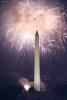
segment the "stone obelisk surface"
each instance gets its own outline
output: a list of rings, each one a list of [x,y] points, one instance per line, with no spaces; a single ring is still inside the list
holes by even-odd
[[[39,42],[39,36],[38,31],[36,31],[35,38],[35,46],[34,59],[34,86],[35,90],[40,91],[40,55]]]

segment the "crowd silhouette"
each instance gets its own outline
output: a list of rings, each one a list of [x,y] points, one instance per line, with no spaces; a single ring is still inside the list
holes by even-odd
[[[34,87],[32,87],[28,90],[30,91],[27,91],[23,88],[25,87],[22,87],[18,84],[15,85],[3,88],[0,88],[0,100],[67,100],[67,85],[66,84],[62,85],[57,85],[50,91],[45,91],[41,92],[35,91]]]

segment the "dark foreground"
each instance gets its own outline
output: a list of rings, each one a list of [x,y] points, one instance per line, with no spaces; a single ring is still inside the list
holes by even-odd
[[[3,88],[0,88],[0,100],[67,100],[67,85],[58,85],[51,90],[52,91],[43,92],[39,92],[35,91],[33,87],[31,88],[30,89],[27,93],[24,89],[25,88],[21,88],[21,86],[19,86],[18,84],[16,85]]]

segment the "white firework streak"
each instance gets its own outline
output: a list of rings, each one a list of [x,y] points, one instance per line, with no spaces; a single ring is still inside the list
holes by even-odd
[[[59,6],[55,7],[51,7],[53,8],[47,6],[46,4],[46,6],[42,5],[39,2],[39,4],[35,2],[30,3],[30,0],[29,2],[25,3],[27,2],[19,2],[6,11],[5,12],[4,16],[5,20],[4,25],[4,31],[6,32],[5,36],[6,42],[7,40],[11,47],[11,48],[15,48],[18,52],[22,51],[24,48],[33,49],[34,47],[34,41],[36,30],[38,30],[40,39],[40,44],[41,52],[43,53],[48,52],[46,51],[52,52],[52,48],[55,48],[55,50],[61,49],[61,47],[63,51],[64,49],[63,42],[67,36],[66,32],[65,32],[67,28],[67,27],[64,17],[64,13],[61,13],[61,8]]]

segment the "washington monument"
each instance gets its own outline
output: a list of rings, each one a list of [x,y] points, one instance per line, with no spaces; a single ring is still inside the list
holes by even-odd
[[[39,36],[38,31],[36,31],[35,38],[35,50],[34,55],[35,53],[34,58],[34,86],[35,90],[40,91],[40,56],[39,43]]]

